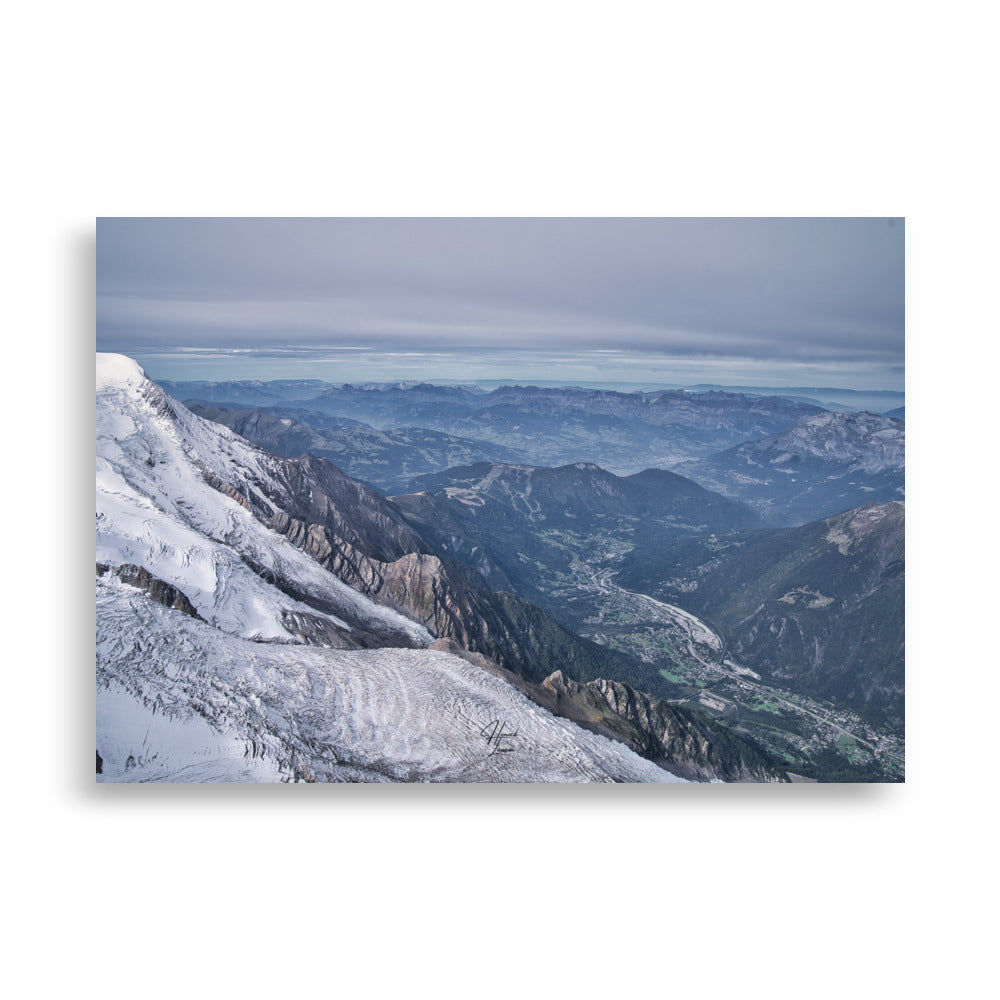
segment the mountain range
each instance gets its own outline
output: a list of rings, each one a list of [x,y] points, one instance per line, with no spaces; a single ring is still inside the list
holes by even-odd
[[[483,463],[543,467],[589,464],[625,476],[654,469],[674,471],[723,496],[750,506],[770,525],[800,524],[870,502],[904,499],[904,423],[898,418],[863,412],[830,412],[799,401],[712,391],[695,394],[680,391],[630,394],[593,390],[503,386],[488,393],[463,387],[400,383],[376,387],[335,386],[304,402],[258,408],[189,399],[193,411],[232,428],[272,453],[295,457],[307,451],[328,457],[351,475],[389,494],[423,490],[420,478],[456,467]],[[274,383],[250,383],[237,390],[199,385],[221,396],[275,394]]]
[[[520,462],[524,456],[513,449],[488,442],[472,440],[418,427],[405,427],[381,430],[353,419],[286,407],[248,409],[235,405],[188,402],[192,412],[228,427],[246,439],[274,454],[297,458],[307,452],[330,460],[351,476],[369,483],[384,493],[400,493],[414,477],[452,467],[477,462]]]
[[[611,679],[601,708],[553,676],[568,668],[584,678],[620,673],[629,657],[574,635],[518,595],[497,589],[477,570],[440,550],[398,506],[314,454],[293,459],[266,453],[221,425],[199,418],[148,380],[137,365],[120,355],[97,356],[97,539],[98,763],[101,780],[331,780],[670,781],[682,775],[704,780],[782,780],[785,772],[764,750],[691,708],[659,706]]]
[[[127,357],[97,356],[98,767],[100,780],[369,781],[677,781],[900,780],[903,772],[903,422],[874,412],[829,412],[806,400],[714,391],[621,392],[576,388],[441,386],[415,382],[339,387],[312,380],[155,384]]]
[[[595,466],[578,465],[556,469],[477,465],[419,478],[413,484],[426,490],[393,498],[406,519],[424,537],[546,610],[568,629],[613,643],[615,634],[624,634],[635,652],[634,637],[653,626],[640,624],[644,594],[652,597],[680,621],[691,612],[719,636],[717,650],[707,655],[721,664],[729,657],[763,682],[832,703],[898,735],[903,723],[904,507],[901,502],[870,504],[796,528],[767,528],[747,507],[726,500],[675,474],[659,470],[619,478]],[[661,651],[643,650],[616,666],[615,678],[662,698],[677,697],[679,677],[692,663],[673,639],[665,639]],[[618,610],[608,619],[609,594]],[[595,676],[577,672],[577,680],[592,681]]]
[[[904,499],[905,426],[901,420],[865,412],[852,413],[819,413],[803,416],[783,432],[746,442],[703,459],[678,465],[675,470],[732,499],[748,504],[771,524],[799,524],[871,502],[884,502]]]
[[[619,474],[631,474],[651,467],[668,468],[680,462],[704,457],[751,439],[782,432],[803,415],[824,412],[819,406],[775,396],[757,396],[717,391],[690,393],[683,390],[626,393],[607,390],[503,386],[488,392],[467,387],[406,383],[365,386],[328,386],[310,397],[312,382],[173,383],[164,381],[161,387],[183,401],[201,404],[285,407],[285,414],[313,427],[316,414],[362,421],[382,431],[416,427],[511,450],[528,464],[550,467],[588,461]]]
[[[567,610],[562,601],[549,601],[553,579],[570,572],[574,561],[597,549],[622,550],[655,542],[664,546],[674,539],[703,532],[725,532],[762,523],[750,509],[708,491],[689,480],[664,470],[650,470],[623,478],[585,462],[556,468],[480,463],[412,479],[410,492],[392,499],[408,522],[439,548],[474,568],[487,579],[527,597],[558,616]]]

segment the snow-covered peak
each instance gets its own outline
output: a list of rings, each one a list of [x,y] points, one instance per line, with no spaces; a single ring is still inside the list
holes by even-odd
[[[865,412],[851,413],[830,412],[805,415],[784,433],[741,447],[760,450],[765,447],[774,447],[801,455],[824,459],[859,463],[859,467],[871,471],[877,468],[903,468],[905,456],[905,426],[898,420]]]
[[[135,361],[125,355],[110,353],[97,353],[96,358],[96,388],[98,392],[104,391],[111,388],[138,388],[145,384],[148,380],[145,372]]]
[[[395,390],[409,390],[429,385],[421,381],[412,379],[395,382],[371,382],[362,384],[359,388],[367,392],[387,392]]]
[[[324,617],[333,628],[374,630],[398,644],[426,646],[432,638],[424,628],[353,590],[261,520],[280,509],[274,500],[288,495],[288,461],[267,454],[223,427],[197,417],[147,379],[139,366],[123,356],[105,355],[98,358],[97,403],[97,561],[113,568],[133,564],[180,591],[209,623],[230,634],[282,641],[298,641],[288,616],[317,616],[317,606],[328,609]]]

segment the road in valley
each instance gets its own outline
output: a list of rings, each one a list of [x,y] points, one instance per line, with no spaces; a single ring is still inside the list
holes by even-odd
[[[902,756],[845,727],[827,715],[790,700],[771,687],[760,683],[760,675],[749,669],[726,659],[726,646],[720,636],[701,620],[687,611],[643,594],[627,590],[612,581],[617,571],[606,568],[596,569],[578,560],[572,564],[580,588],[612,598],[632,609],[644,608],[643,618],[663,625],[673,633],[680,631],[684,636],[688,654],[710,675],[718,675],[753,690],[763,701],[777,703],[789,711],[806,716],[837,734],[845,736],[880,756],[890,757],[902,764]]]

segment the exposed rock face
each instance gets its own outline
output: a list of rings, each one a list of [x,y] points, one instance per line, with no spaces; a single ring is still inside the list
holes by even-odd
[[[286,538],[351,587],[424,626],[435,637],[453,637],[464,647],[495,658],[503,667],[539,681],[560,661],[579,667],[579,676],[603,676],[621,656],[569,633],[537,609],[511,594],[494,592],[476,572],[448,558],[429,555],[429,546],[403,518],[398,508],[369,487],[351,479],[325,459],[309,455],[289,460],[257,450],[249,457],[242,442],[230,449],[240,462],[214,462],[212,468],[199,464],[204,479],[212,488],[236,500],[263,523]],[[409,641],[392,634],[369,636],[347,607],[323,600],[323,595],[303,593],[246,554],[242,558],[252,570],[291,597],[352,624],[354,640],[375,645],[406,645]],[[151,403],[170,412],[176,406],[156,386],[150,388]],[[241,440],[223,429],[213,447],[226,449],[228,439]],[[299,634],[309,642],[321,639],[306,623]]]
[[[111,572],[123,582],[144,592],[152,599],[165,606],[182,612],[199,620],[204,620],[183,592],[151,574],[145,568],[126,563],[113,568],[103,563],[97,563],[96,570],[99,577]]]
[[[359,549],[372,558],[389,561],[411,551],[428,552],[426,543],[405,521],[397,508],[373,489],[349,477],[327,460],[308,454],[296,459],[281,458],[259,450],[255,455],[256,468],[235,473],[231,470],[210,469],[198,459],[194,459],[208,485],[252,512],[258,519],[290,537],[297,532],[326,530],[330,537]],[[322,547],[321,535],[310,544]]]
[[[670,704],[618,682],[600,679],[581,685],[556,670],[541,685],[555,696],[557,712],[573,719],[577,715],[610,731],[637,752],[679,776],[697,780],[719,779],[730,782],[774,782],[788,780],[763,751],[724,727],[691,710]]]
[[[476,574],[454,561],[420,552],[411,552],[389,562],[370,557],[323,525],[313,525],[279,514],[269,520],[270,525],[352,587],[421,624],[437,638],[452,638],[464,649],[490,657],[507,670],[533,681],[542,681],[554,662],[573,662],[585,676],[601,675],[618,656],[565,630],[538,609],[510,593],[494,593],[476,579]]]
[[[339,628],[326,618],[302,612],[286,611],[282,615],[282,624],[292,633],[308,644],[343,649],[371,648],[380,644],[375,636],[362,633],[357,630],[347,631]]]
[[[280,511],[273,515],[267,522],[272,529],[286,536],[289,540],[346,583],[370,595],[380,591],[383,581],[381,568],[388,564],[376,559],[370,558],[326,525],[309,524]]]
[[[405,522],[397,509],[376,491],[349,477],[325,459],[307,455],[299,459],[274,459],[282,465],[286,491],[271,498],[276,507],[293,518],[310,525],[320,525],[372,558],[388,562],[408,552],[427,552],[427,546],[416,532]]]
[[[245,496],[237,489],[223,482],[220,477],[206,467],[202,466],[202,473],[207,483],[214,489],[234,500],[245,508],[249,509],[250,505]]]
[[[438,635],[452,636],[468,647],[469,631],[461,620],[457,590],[447,579],[441,560],[435,556],[411,553],[386,566],[378,594],[395,608],[411,608],[422,617],[421,623],[433,628]]]

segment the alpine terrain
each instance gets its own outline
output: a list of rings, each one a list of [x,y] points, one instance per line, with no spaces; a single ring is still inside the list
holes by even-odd
[[[904,492],[905,427],[901,419],[864,412],[852,413],[821,413],[804,416],[784,432],[747,442],[703,459],[679,465],[677,470],[727,497],[745,502],[773,524],[799,524],[874,501],[903,500]]]
[[[695,707],[668,704],[620,680],[633,669],[634,657],[582,636],[450,551],[399,506],[313,453],[291,458],[265,452],[226,427],[195,415],[148,379],[138,365],[122,355],[97,355],[96,575],[97,647],[97,768],[99,781],[564,781],[788,780],[782,760]],[[690,521],[693,513],[669,509],[656,515]],[[753,523],[753,514],[738,513],[737,523]]]
[[[419,382],[363,385],[326,385],[318,392],[314,382],[162,382],[162,387],[174,397],[218,412],[206,414],[231,424],[221,407],[263,408],[324,433],[324,419],[338,418],[361,422],[394,436],[420,427],[428,444],[434,444],[429,432],[446,436],[438,444],[457,438],[481,454],[457,458],[437,468],[477,461],[513,461],[542,466],[558,466],[586,461],[624,476],[650,468],[669,468],[680,462],[706,457],[743,442],[786,431],[801,417],[825,411],[817,404],[775,396],[759,396],[717,391],[693,393],[682,390],[630,393],[569,387],[502,386],[487,392],[476,387],[431,385]],[[351,471],[376,483],[375,474],[363,470],[372,446],[360,442],[345,449],[337,464],[358,461]]]
[[[127,356],[99,353],[96,376],[97,777],[99,781],[746,782],[902,780],[904,756],[904,423],[893,415],[827,410],[827,390],[797,398],[723,391],[621,392],[575,388],[445,386],[416,382],[335,386],[315,380],[155,383]]]

